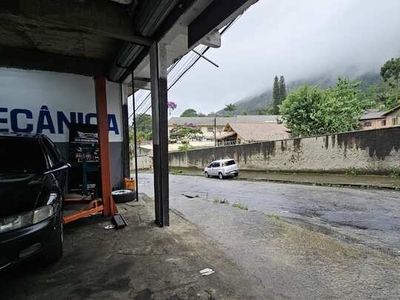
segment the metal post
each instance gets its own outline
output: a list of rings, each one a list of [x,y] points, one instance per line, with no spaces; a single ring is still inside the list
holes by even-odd
[[[111,171],[110,162],[109,139],[109,130],[107,108],[106,85],[106,81],[105,77],[94,77],[95,85],[95,90],[96,102],[98,131],[99,139],[100,161],[101,185],[102,198],[104,209],[103,213],[105,217],[106,216],[115,215],[118,211],[112,197],[111,191],[111,176],[110,178]]]
[[[136,198],[137,202],[139,198],[138,183],[139,185],[138,178],[138,173],[137,146],[137,132],[136,113],[135,99],[134,90],[134,74],[133,69],[131,73],[132,83],[132,100],[133,114],[134,134],[134,141],[135,169],[135,186]]]
[[[150,48],[150,62],[151,84],[152,113],[153,121],[153,152],[154,174],[154,184],[155,212],[156,222],[160,227],[169,226],[169,200],[168,157],[168,134],[167,89],[167,81],[166,46],[155,41]]]

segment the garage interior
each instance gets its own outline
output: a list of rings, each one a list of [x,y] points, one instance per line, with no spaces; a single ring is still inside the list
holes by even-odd
[[[122,163],[114,168],[119,168],[123,175],[120,179],[120,185],[124,177],[130,177],[129,162],[128,108],[128,97],[141,88],[151,90],[153,125],[155,200],[155,221],[160,227],[169,225],[167,134],[167,68],[201,43],[213,47],[219,47],[221,42],[219,30],[237,17],[256,1],[237,0],[233,1],[209,0],[68,0],[57,1],[46,0],[1,1],[0,24],[0,67],[74,74],[93,77],[94,82],[95,98],[86,100],[96,102],[100,151],[101,179],[101,191],[105,217],[115,215],[117,210],[111,195],[112,187],[116,185],[111,180],[111,163],[107,122],[107,99],[106,82],[115,82],[121,84],[123,137]]]
[[[23,79],[19,85],[18,74],[27,74],[34,78],[44,75],[50,78],[58,76],[58,82],[64,78],[61,74],[91,78],[93,98],[84,99],[95,105],[99,140],[102,213],[103,219],[84,218],[68,225],[64,257],[59,263],[44,270],[29,265],[23,268],[29,275],[18,269],[15,274],[2,281],[0,291],[8,299],[24,299],[31,296],[40,299],[89,299],[154,299],[154,290],[158,290],[158,294],[178,299],[183,290],[192,299],[208,297],[218,289],[230,299],[244,299],[249,294],[247,288],[236,288],[246,280],[237,268],[188,222],[173,214],[175,229],[167,228],[157,232],[153,227],[154,219],[159,228],[170,225],[168,174],[167,105],[167,68],[200,44],[217,48],[221,46],[221,30],[257,1],[253,0],[71,0],[5,0],[0,2],[0,72],[16,74],[16,79],[8,76],[6,85],[11,82],[21,90],[32,93]],[[151,111],[153,118],[154,176],[154,200],[142,194],[142,201],[116,206],[111,193],[113,188],[122,186],[124,178],[130,177],[129,160],[129,107],[135,107],[134,93],[140,89],[151,90]],[[110,84],[118,84],[120,89],[120,99],[111,98],[121,108],[122,148],[117,154],[110,152],[109,115],[110,98],[108,99]],[[127,215],[129,226],[121,231],[105,231],[104,224],[119,211]],[[212,280],[197,282],[198,273],[192,272],[212,262],[224,271]],[[0,118],[0,132],[13,132],[7,126],[5,118]],[[12,104],[12,98],[0,101],[0,108]],[[178,257],[179,263],[169,256],[172,252]],[[63,110],[61,106],[56,109],[68,115],[70,111]],[[130,277],[135,283],[125,281],[128,272]],[[29,96],[24,100],[28,105],[33,98]],[[145,207],[154,210],[154,215],[149,214]],[[214,254],[205,259],[210,248]],[[120,247],[119,256],[115,255],[116,247]],[[3,108],[0,112],[6,113],[11,109]],[[121,255],[135,258],[121,259]],[[174,263],[165,265],[171,258]],[[44,86],[36,86],[38,91]],[[214,292],[209,292],[210,286]]]

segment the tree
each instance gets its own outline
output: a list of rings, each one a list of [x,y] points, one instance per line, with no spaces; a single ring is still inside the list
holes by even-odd
[[[261,106],[263,107],[258,107],[257,110],[257,114],[260,115],[265,115],[272,114],[273,108],[273,106]]]
[[[392,108],[399,105],[400,93],[400,58],[393,58],[389,60],[381,67],[380,74],[383,80],[388,83],[390,89],[390,93],[387,100],[388,108]]]
[[[280,103],[280,90],[279,85],[278,76],[275,76],[273,86],[273,92],[272,96],[273,100],[273,108],[272,113],[274,114],[278,114],[279,111],[278,106]]]
[[[360,100],[360,90],[359,86],[360,82],[352,82],[347,79],[339,78],[336,85],[325,90],[321,89],[319,86],[310,87],[307,83],[289,94],[280,107],[283,120],[288,128],[291,130],[294,137],[327,134],[331,134],[358,129],[359,125],[358,120],[369,103]]]
[[[323,101],[325,101],[325,93],[318,86],[310,87],[307,83],[306,85],[301,86],[296,90],[290,93],[280,107],[280,111],[282,115],[282,118],[286,125],[291,131],[293,137],[316,135],[323,133],[324,129],[320,108]]]
[[[236,105],[231,103],[232,104],[226,104],[224,110],[229,114],[227,115],[232,116],[234,111],[236,110]]]
[[[196,111],[196,110],[189,108],[190,109],[186,109],[180,116],[181,117],[197,117],[198,115]]]
[[[286,87],[285,82],[284,76],[280,76],[279,83],[279,105],[286,99],[287,95]],[[278,112],[279,114],[279,111]]]
[[[142,115],[136,116],[137,130],[137,139],[139,142],[139,144],[144,141],[148,141],[152,139],[152,116],[148,114],[146,114]],[[132,130],[134,125],[135,124],[132,124]]]
[[[176,103],[172,101],[168,101],[167,106],[167,107],[169,111],[169,115],[171,115],[171,112],[177,108],[177,104]]]
[[[191,123],[186,124],[182,125],[177,125],[172,128],[170,132],[170,139],[180,141],[199,139],[203,136],[202,130]]]

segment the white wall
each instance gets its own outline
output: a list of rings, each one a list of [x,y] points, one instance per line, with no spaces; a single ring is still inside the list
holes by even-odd
[[[95,115],[96,111],[94,81],[92,77],[52,72],[0,68],[0,132],[10,132],[17,131],[22,132],[43,133],[50,137],[54,142],[68,142],[69,132],[65,122],[65,116],[69,122],[75,118],[77,123],[84,123],[97,124]],[[110,142],[121,142],[123,136],[121,118],[121,94],[120,84],[107,82],[108,111],[110,120]]]

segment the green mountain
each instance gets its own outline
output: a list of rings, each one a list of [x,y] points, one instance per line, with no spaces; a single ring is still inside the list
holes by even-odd
[[[272,87],[273,79],[271,79],[271,87],[264,91],[259,94],[247,97],[234,103],[236,107],[234,114],[241,114],[246,113],[253,115],[260,114],[260,110],[266,111],[270,107],[272,103]],[[293,90],[297,89],[298,87],[307,82],[311,85],[320,85],[323,89],[336,84],[338,77],[326,74],[325,75],[317,76],[309,78],[301,79],[290,82],[286,84],[288,94]],[[348,76],[344,73],[344,77],[346,77],[356,81],[361,81],[361,89],[366,90],[370,85],[378,83],[382,80],[379,73],[369,72],[358,76]],[[219,111],[218,110],[217,114],[222,115],[228,115],[223,109]]]

